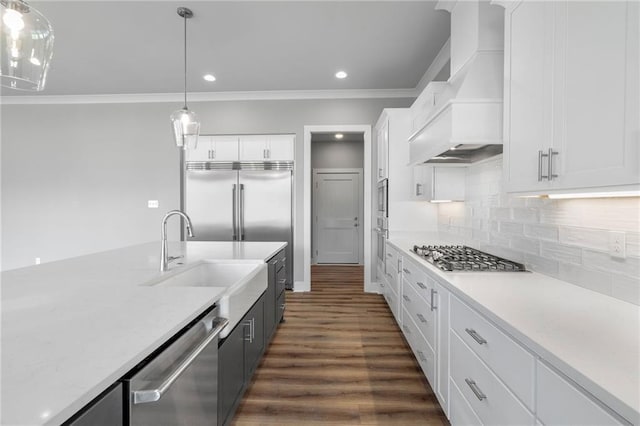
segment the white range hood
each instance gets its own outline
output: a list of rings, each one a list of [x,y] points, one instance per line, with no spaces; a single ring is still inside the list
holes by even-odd
[[[409,137],[411,163],[433,162],[470,163],[502,152],[503,132],[504,8],[492,5],[487,1],[440,1],[435,8],[451,12],[451,76],[443,93],[425,125]]]

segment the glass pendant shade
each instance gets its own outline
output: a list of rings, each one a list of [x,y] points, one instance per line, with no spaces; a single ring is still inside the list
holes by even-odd
[[[0,0],[0,55],[0,85],[17,90],[40,91],[44,89],[47,73],[53,52],[54,34],[51,24],[41,13],[21,0]]]
[[[197,145],[200,128],[200,122],[195,112],[191,111],[185,107],[172,113],[170,117],[174,134],[176,145],[185,149],[195,149]]]

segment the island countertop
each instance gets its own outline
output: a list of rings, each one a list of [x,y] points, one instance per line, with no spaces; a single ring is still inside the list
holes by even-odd
[[[10,425],[61,424],[115,382],[223,296],[225,289],[218,287],[178,287],[141,285],[159,277],[159,241],[115,250],[1,272],[1,331],[2,345],[1,372],[2,386],[0,423]],[[263,262],[273,256],[287,244],[279,242],[169,242],[169,254],[184,256],[177,261],[186,265],[205,260],[251,260]],[[168,273],[181,266],[172,264]]]

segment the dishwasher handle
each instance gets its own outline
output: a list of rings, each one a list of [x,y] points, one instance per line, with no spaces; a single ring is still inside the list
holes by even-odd
[[[210,344],[212,340],[216,338],[222,330],[229,323],[228,319],[218,317],[212,320],[212,328],[195,348],[168,376],[161,381],[160,385],[152,389],[137,390],[132,392],[132,400],[133,404],[140,404],[154,402],[158,401],[163,395],[180,376],[193,362],[204,349]]]

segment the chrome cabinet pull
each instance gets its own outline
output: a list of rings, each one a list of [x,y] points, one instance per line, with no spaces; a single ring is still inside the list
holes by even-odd
[[[248,343],[252,343],[253,342],[252,337],[252,329],[251,320],[247,320],[243,322],[243,326],[248,326],[249,328],[249,333],[247,337],[245,334],[244,340],[250,342]]]
[[[237,231],[237,205],[236,207],[237,201],[236,202],[237,197],[236,193],[237,191],[237,184],[233,184],[232,187],[232,240],[234,241],[238,240]]]
[[[488,342],[473,329],[465,328],[465,330],[478,344],[482,345],[487,343]]]
[[[281,304],[280,307],[281,310],[285,310],[286,304]]]
[[[553,157],[554,155],[558,155],[558,152],[553,150],[553,148],[549,148],[547,156],[548,158],[548,180],[552,182],[553,179],[558,177],[558,175],[553,173]]]
[[[384,283],[380,283],[380,285],[383,289],[385,286],[385,284]]]
[[[406,325],[403,325],[403,329],[407,334],[411,334],[411,333],[409,329]]]
[[[430,297],[431,297],[430,301],[431,307],[431,311],[433,311],[438,308],[435,305],[435,294],[437,294],[437,291],[433,289],[431,289],[431,292]]]
[[[404,268],[402,270],[407,274],[411,275],[411,273],[408,269]]]
[[[244,191],[245,189],[244,184],[240,184],[239,210],[240,215],[239,222],[240,231],[239,232],[240,236],[240,240],[245,240],[244,214]]]
[[[400,271],[401,269],[401,261],[399,258],[397,261],[397,271]]]
[[[387,257],[392,257],[392,254],[388,253],[387,252]]]
[[[419,313],[417,314],[416,315],[421,322],[423,323],[427,323],[427,321],[423,315]]]
[[[420,196],[423,195],[422,189],[423,185],[419,183],[417,183],[416,186],[416,196]]]
[[[215,151],[213,148],[211,151],[211,159],[215,159]]]
[[[228,324],[228,320],[223,318],[215,318],[212,323],[213,328],[211,330],[187,357],[166,377],[162,381],[156,388],[133,391],[133,404],[138,404],[154,402],[159,400],[179,377],[194,361],[206,347],[210,344],[213,339],[217,337],[224,327]]]
[[[416,282],[417,285],[422,289],[426,290],[428,288],[421,282]]]
[[[540,182],[544,179],[549,179],[549,175],[543,175],[543,160],[544,158],[549,156],[549,154],[545,153],[541,150],[539,150],[538,155],[538,181]]]
[[[468,378],[465,378],[465,381],[477,398],[481,401],[487,398],[485,394],[480,390],[475,381],[472,380]]]
[[[418,350],[416,352],[419,358],[422,362],[427,362],[427,358],[425,357],[423,352]]]
[[[408,302],[411,302],[410,298],[406,295],[403,295],[403,299]]]

